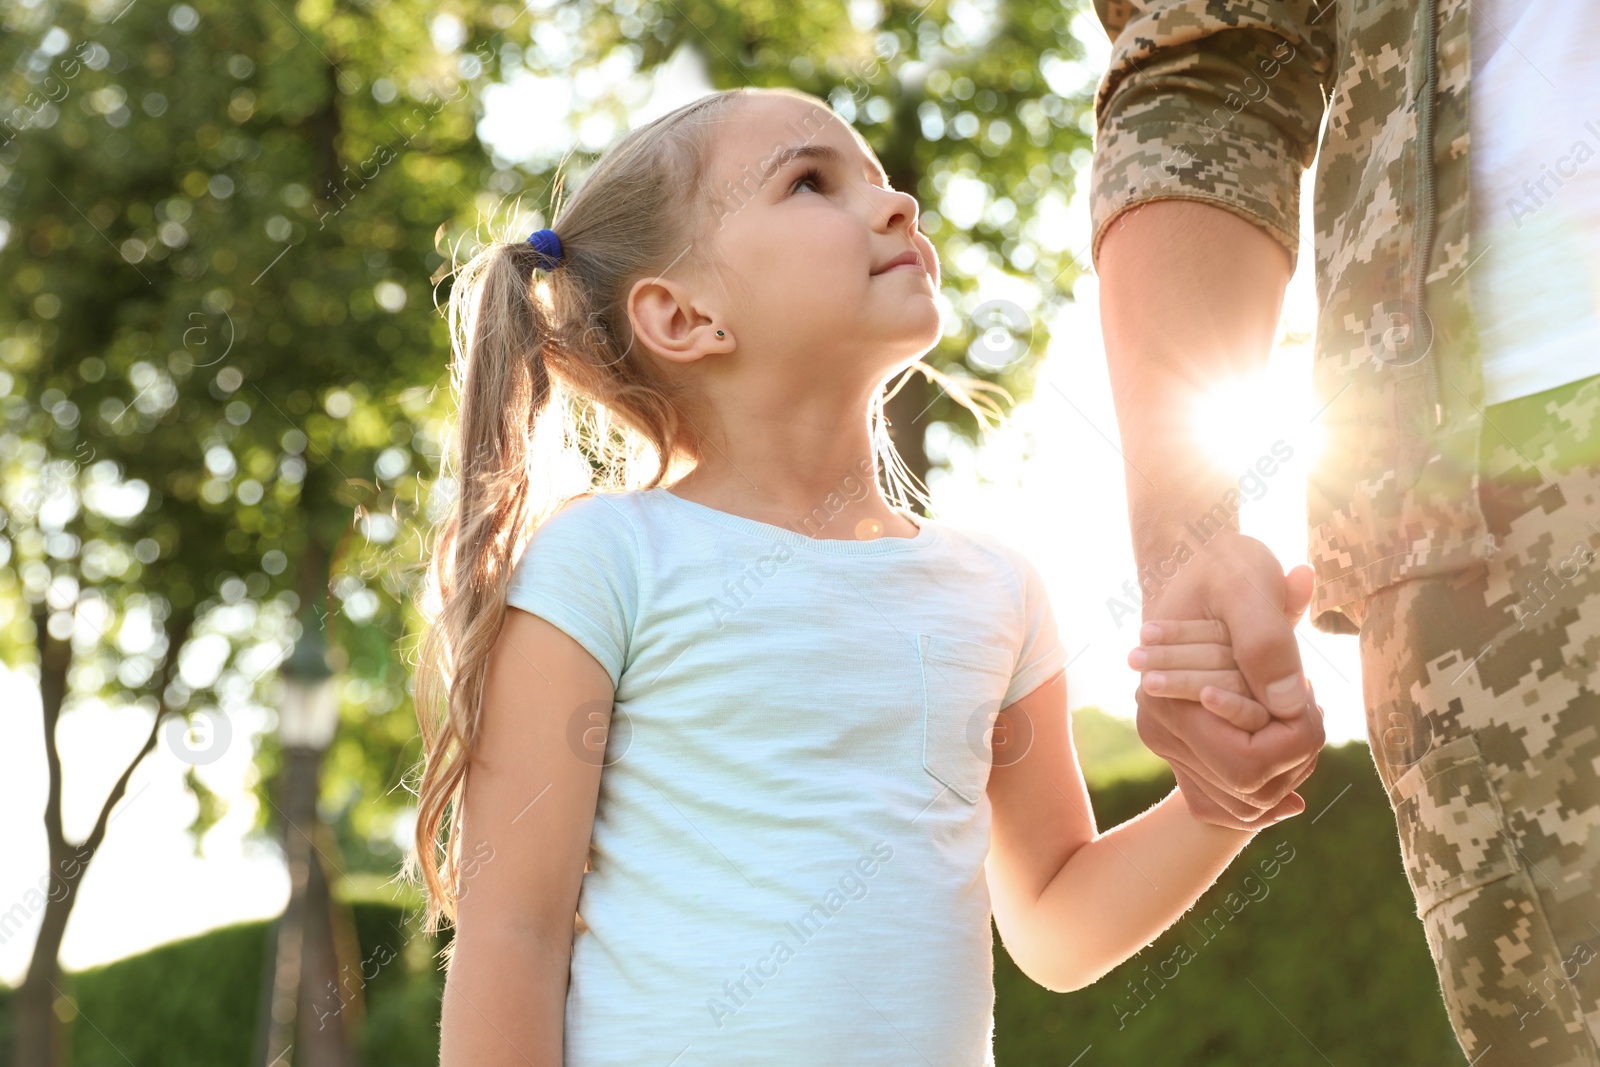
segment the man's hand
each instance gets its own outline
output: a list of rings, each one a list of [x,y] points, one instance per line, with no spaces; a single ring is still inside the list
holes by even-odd
[[[1285,576],[1273,554],[1256,540],[1230,531],[1218,535],[1144,606],[1147,620],[1211,619],[1223,624],[1238,668],[1254,697],[1274,713],[1270,722],[1250,721],[1250,701],[1232,703],[1248,730],[1177,694],[1194,691],[1199,678],[1169,675],[1162,686],[1145,675],[1136,694],[1138,731],[1144,744],[1171,764],[1192,815],[1203,821],[1241,829],[1256,829],[1304,811],[1304,802],[1294,790],[1311,774],[1325,739],[1321,710],[1303,673],[1293,630],[1309,601],[1313,573],[1302,565]],[[1141,670],[1161,667],[1160,646],[1144,647],[1143,667],[1130,655],[1130,664]]]

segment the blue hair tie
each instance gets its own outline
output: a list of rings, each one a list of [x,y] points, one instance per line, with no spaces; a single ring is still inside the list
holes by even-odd
[[[553,270],[561,265],[563,254],[562,244],[556,233],[551,229],[546,228],[535,231],[527,238],[528,242],[540,256],[539,267],[547,271]]]

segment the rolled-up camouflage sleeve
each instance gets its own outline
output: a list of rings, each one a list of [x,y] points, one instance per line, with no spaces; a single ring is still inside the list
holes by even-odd
[[[1300,177],[1315,157],[1317,137],[1332,79],[1334,0],[1319,8],[1313,0],[1095,0],[1096,12],[1114,43],[1109,66],[1098,88],[1095,103],[1097,140],[1091,172],[1092,257],[1096,262],[1106,229],[1123,211],[1156,199],[1191,199],[1216,204],[1262,227],[1287,248],[1292,269],[1297,257]]]

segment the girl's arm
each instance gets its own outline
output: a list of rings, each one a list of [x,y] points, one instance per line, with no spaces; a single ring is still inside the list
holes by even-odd
[[[603,747],[614,692],[607,672],[582,646],[544,618],[509,607],[488,666],[477,742],[466,781],[461,849],[461,879],[454,945],[441,1006],[441,1067],[560,1067],[563,1057],[563,1026],[576,908],[596,811]]]
[[[1025,756],[995,762],[987,789],[992,806],[991,849],[985,870],[996,924],[1008,952],[1023,972],[1046,989],[1062,993],[1088,985],[1143,948],[1189,909],[1256,832],[1222,827],[1194,820],[1177,790],[1141,815],[1102,834],[1098,832],[1068,726],[1064,671],[999,713],[995,737],[1032,739]]]

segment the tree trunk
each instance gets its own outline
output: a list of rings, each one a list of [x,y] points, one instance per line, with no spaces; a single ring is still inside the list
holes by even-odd
[[[59,950],[83,869],[74,867],[72,854],[68,852],[61,831],[61,767],[54,739],[67,688],[67,674],[71,658],[70,643],[54,639],[48,632],[49,608],[41,603],[33,609],[40,674],[39,686],[48,774],[45,818],[50,866],[44,894],[27,893],[23,907],[43,908],[43,918],[25,978],[15,997],[13,1055],[15,1067],[68,1067],[69,1031],[54,1006],[67,993],[58,962]]]
[[[134,770],[153,749],[170,713],[165,694],[177,667],[178,655],[193,626],[192,612],[176,612],[169,621],[168,644],[157,680],[158,711],[144,743],[109,791],[93,829],[84,842],[73,847],[64,838],[61,811],[61,762],[55,733],[67,691],[67,675],[71,660],[71,643],[54,639],[48,632],[49,608],[41,603],[32,609],[39,657],[41,713],[48,783],[44,819],[50,864],[44,892],[25,896],[24,901],[0,918],[0,930],[19,907],[44,912],[26,977],[13,1000],[13,1062],[16,1067],[67,1067],[70,1063],[70,1031],[60,1016],[74,1013],[59,962],[59,950],[84,872],[104,838],[112,810],[121,799]]]
[[[48,929],[42,929],[25,979],[14,995],[12,1012],[14,1022],[13,1061],[16,1067],[66,1067],[70,1062],[70,1031],[55,1010],[55,1000],[63,997],[66,989],[57,961],[61,934],[65,925],[59,923],[52,938]],[[54,917],[47,912],[47,921]]]

